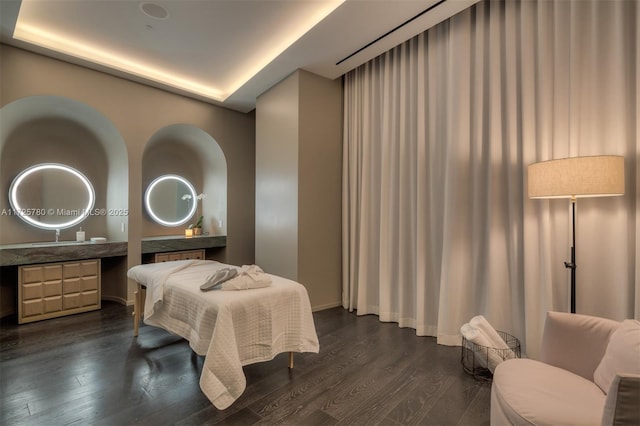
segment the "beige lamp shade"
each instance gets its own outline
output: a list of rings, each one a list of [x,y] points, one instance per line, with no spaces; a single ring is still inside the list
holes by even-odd
[[[599,156],[574,157],[547,161],[532,164],[528,166],[528,194],[530,198],[573,198],[611,196],[617,196],[624,195],[624,157],[620,156],[603,155]]]

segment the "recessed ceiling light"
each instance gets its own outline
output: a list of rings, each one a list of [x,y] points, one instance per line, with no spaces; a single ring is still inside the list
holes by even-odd
[[[164,20],[168,18],[169,14],[167,10],[162,6],[158,4],[149,2],[140,3],[140,10],[146,15],[152,18],[160,20]]]

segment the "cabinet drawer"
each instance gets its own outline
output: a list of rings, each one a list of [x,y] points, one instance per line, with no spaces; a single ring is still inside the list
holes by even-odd
[[[21,278],[23,283],[31,283],[47,281],[53,281],[62,279],[62,265],[49,265],[45,266],[31,266],[22,268]]]
[[[185,252],[181,255],[181,259],[185,260],[186,259],[194,259],[199,260],[204,259],[204,251],[200,250],[195,251]]]
[[[161,253],[156,253],[154,257],[154,262],[157,263],[161,262],[181,260],[196,259],[205,259],[205,250],[190,250],[186,251],[173,252]]]

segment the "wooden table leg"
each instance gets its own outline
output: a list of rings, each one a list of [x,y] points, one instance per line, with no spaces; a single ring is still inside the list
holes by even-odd
[[[293,352],[289,352],[289,359],[288,368],[293,370],[294,364]]]
[[[134,310],[133,314],[134,320],[134,337],[137,337],[139,333],[139,326],[144,314],[145,301],[146,295],[146,288],[137,283],[137,289],[134,293]]]
[[[140,310],[140,287],[138,284],[138,288],[134,293],[134,310],[133,314],[134,320],[134,337],[137,337],[139,333]]]

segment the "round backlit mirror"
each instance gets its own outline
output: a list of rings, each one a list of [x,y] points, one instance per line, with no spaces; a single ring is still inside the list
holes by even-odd
[[[36,227],[49,230],[69,228],[82,222],[90,215],[95,203],[95,195],[93,187],[89,180],[79,171],[66,165],[50,163],[33,165],[21,172],[12,182],[9,192],[9,200],[14,214],[26,222]]]
[[[147,188],[145,192],[145,204],[147,212],[155,222],[165,226],[178,226],[184,224],[194,215],[197,205],[197,195],[193,186],[189,181],[182,177],[177,175],[164,175],[155,179]]]

